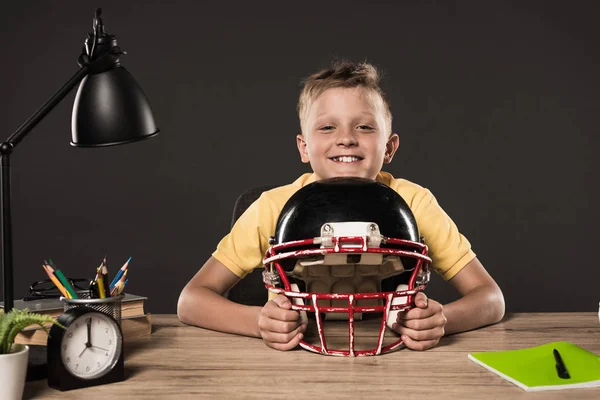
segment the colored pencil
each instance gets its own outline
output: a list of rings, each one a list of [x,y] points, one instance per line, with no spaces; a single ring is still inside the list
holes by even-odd
[[[73,298],[71,294],[67,289],[60,281],[58,276],[56,275],[55,270],[51,265],[54,265],[53,261],[49,258],[50,262],[44,259],[44,268],[50,275],[55,277],[60,282],[61,286],[67,293],[67,298],[71,299]]]
[[[63,273],[59,270],[58,269],[54,270],[51,266],[47,265],[48,270],[56,275],[56,276],[60,281],[71,296],[74,300],[75,299],[79,298],[75,291],[71,286],[66,278]]]
[[[124,280],[126,281],[120,281],[116,283],[111,292],[111,296],[117,296],[121,294],[123,292],[128,280]]]
[[[45,263],[50,266],[53,270],[57,270],[58,269],[51,258],[47,259],[50,261]]]
[[[105,265],[106,261],[106,255],[97,269],[96,279],[98,278],[101,273],[102,267]]]
[[[122,285],[121,281],[118,281],[113,287],[110,292],[111,296],[116,296],[119,289]]]
[[[108,286],[108,270],[106,265],[107,264],[103,265],[101,273],[104,286],[104,293],[105,297],[110,297],[110,290]]]
[[[120,269],[115,276],[113,280],[110,285],[110,289],[112,289],[115,284],[116,284],[123,274],[124,272],[128,267],[128,265],[132,257],[129,257],[129,258],[125,263]]]
[[[106,294],[104,282],[104,278],[101,272],[101,267],[98,267],[97,278],[96,280],[98,289],[98,293],[100,298],[105,298]]]
[[[111,289],[111,296],[114,296],[120,294],[124,287],[124,282],[128,273],[128,270],[125,270],[121,277],[115,284]]]
[[[43,268],[45,272],[46,272],[50,279],[61,293],[64,297],[71,298],[69,293],[68,292],[53,273],[50,272],[45,265],[42,265]]]

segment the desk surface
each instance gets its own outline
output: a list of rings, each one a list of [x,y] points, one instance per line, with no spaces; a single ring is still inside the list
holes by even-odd
[[[153,332],[150,338],[133,340],[126,344],[126,381],[97,387],[61,392],[48,388],[46,380],[26,383],[24,398],[63,399],[102,399],[235,398],[294,398],[299,395],[306,399],[335,398],[355,399],[360,398],[467,398],[588,399],[600,399],[600,388],[578,389],[563,391],[525,392],[467,359],[468,352],[506,350],[534,346],[557,340],[569,341],[600,355],[600,325],[596,313],[526,313],[507,315],[501,324],[443,338],[437,347],[425,352],[403,350],[380,356],[351,358],[323,356],[300,349],[288,352],[281,352],[267,348],[260,339],[236,336],[183,325],[174,315],[153,315]]]

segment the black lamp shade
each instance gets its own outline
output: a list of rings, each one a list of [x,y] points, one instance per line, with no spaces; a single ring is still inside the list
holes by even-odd
[[[72,116],[72,138],[71,145],[78,147],[91,147],[108,146],[132,142],[152,137],[160,132],[156,126],[149,103],[143,91],[130,73],[121,66],[100,73],[87,75],[82,81],[76,94]]]

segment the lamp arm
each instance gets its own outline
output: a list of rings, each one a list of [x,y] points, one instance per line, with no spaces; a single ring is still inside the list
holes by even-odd
[[[84,65],[60,88],[26,121],[9,137],[5,143],[11,144],[11,151],[51,110],[59,104],[59,102],[89,74],[89,67]],[[2,148],[2,155],[6,154]]]
[[[14,307],[13,277],[12,230],[10,197],[10,155],[17,144],[76,86],[89,74],[90,70],[88,65],[84,65],[24,123],[8,138],[6,142],[0,144],[1,169],[0,174],[0,192],[2,231],[2,253],[3,287],[4,309],[6,313]]]

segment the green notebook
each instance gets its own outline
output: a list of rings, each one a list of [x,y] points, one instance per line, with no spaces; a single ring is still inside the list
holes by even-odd
[[[516,350],[489,352],[479,352],[468,354],[469,359],[521,388],[526,391],[556,390],[587,387],[600,387],[600,357],[589,351],[568,342],[561,341],[549,343],[541,346]],[[557,349],[561,356],[570,376],[570,379],[563,379],[558,376],[555,360],[553,354],[553,349]]]

